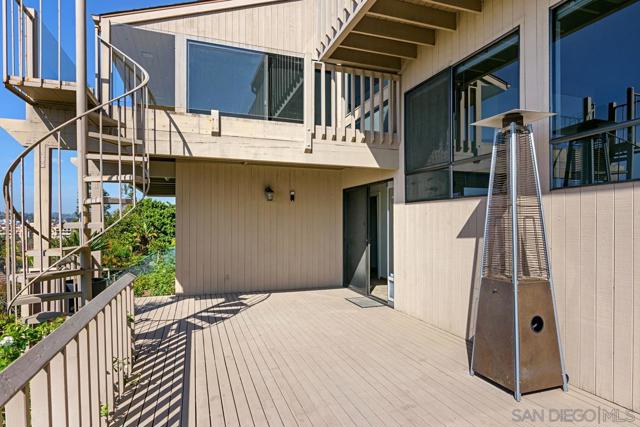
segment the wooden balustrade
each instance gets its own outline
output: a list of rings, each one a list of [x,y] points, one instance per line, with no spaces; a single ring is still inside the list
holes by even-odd
[[[133,349],[133,325],[134,305],[132,285],[135,275],[128,273],[119,279],[64,322],[61,326],[30,349],[0,374],[0,424],[13,427],[42,426],[106,426],[118,399],[122,396],[127,378],[131,372]]]
[[[371,144],[397,145],[400,116],[401,92],[399,75],[371,71],[319,62],[314,62],[313,84],[314,92],[314,113],[313,139],[319,141],[325,140],[341,142],[357,142]]]

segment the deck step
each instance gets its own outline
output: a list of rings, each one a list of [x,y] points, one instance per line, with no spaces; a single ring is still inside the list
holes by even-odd
[[[31,325],[35,325],[43,323],[54,319],[60,317],[67,315],[63,312],[51,311],[46,311],[22,318],[24,322]]]
[[[124,183],[133,182],[135,178],[136,184],[142,185],[144,180],[138,175],[134,176],[133,174],[125,174],[119,175],[102,175],[88,176],[84,177],[84,181],[89,183],[94,182],[115,183],[121,182]]]
[[[113,118],[109,116],[104,112],[102,115],[102,127],[114,128],[118,127],[118,120]],[[99,126],[100,122],[100,114],[98,111],[94,111],[88,114],[89,119],[94,125]],[[125,128],[124,122],[120,122],[120,127]]]
[[[59,257],[63,254],[65,255],[74,250],[78,248],[77,246],[71,246],[67,247],[55,247],[47,248],[42,251],[43,256],[48,257]],[[27,250],[27,255],[31,256],[38,257],[41,252],[35,249]]]
[[[39,282],[77,276],[83,273],[83,269],[63,269],[61,270],[53,270],[43,273],[41,277],[36,281]],[[40,275],[40,272],[36,271],[26,273],[26,277],[27,283]],[[24,284],[25,275],[21,274],[17,274],[16,279],[18,283]]]
[[[128,205],[133,204],[133,199],[128,198],[124,198],[120,199],[117,197],[104,197],[102,198],[99,197],[95,198],[89,198],[85,199],[85,205],[93,205],[105,203],[103,204],[107,205],[111,205],[118,204],[122,203],[124,205]]]
[[[95,132],[89,132],[88,134],[89,138],[96,140],[100,140],[101,137],[104,143],[118,144],[119,141],[123,145],[142,145],[142,140],[137,140],[134,142],[132,138],[122,137],[122,136],[118,138],[118,136],[114,135],[107,134]]]
[[[102,154],[102,156],[99,153],[86,153],[86,160],[92,160],[97,161],[101,160],[101,156],[103,162],[108,162],[112,163],[115,162],[122,161],[122,163],[132,164],[134,161],[141,164],[145,159],[139,155],[134,157],[130,154],[122,154],[120,157],[116,154]]]
[[[64,222],[63,225],[63,229],[65,228],[67,229],[78,230],[82,228],[80,222]],[[88,223],[87,226],[90,230],[101,230],[103,227],[101,223]]]
[[[60,292],[56,293],[52,293],[30,294],[18,296],[15,301],[15,305],[19,305],[34,304],[53,301],[64,300],[70,299],[77,298],[82,296],[82,292]]]

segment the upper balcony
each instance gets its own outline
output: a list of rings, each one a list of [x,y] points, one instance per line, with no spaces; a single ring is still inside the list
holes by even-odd
[[[320,61],[396,73],[401,71],[403,61],[417,58],[418,46],[435,46],[438,31],[456,31],[459,20],[457,15],[461,12],[478,13],[482,12],[482,0],[427,0],[415,1],[393,0],[320,0],[317,4],[318,14],[316,26],[318,32],[317,36],[316,55]]]
[[[132,24],[122,23],[122,14],[94,17],[96,32],[138,63],[149,72],[149,105],[151,112],[147,126],[151,131],[146,141],[150,154],[155,156],[206,158],[237,161],[272,162],[337,167],[367,167],[393,170],[398,167],[400,84],[399,76],[393,73],[319,62],[308,53],[269,46],[273,42],[262,40],[248,43],[199,35],[187,28],[182,31],[169,31],[145,23],[149,12],[136,12]],[[0,125],[24,145],[71,117],[75,108],[75,66],[64,50],[73,45],[73,40],[62,40],[65,12],[56,16],[42,16],[37,0],[2,0],[4,15],[3,83],[32,106],[27,108],[27,121],[1,120]],[[123,78],[129,65],[113,60],[113,52],[96,43],[94,59],[88,60],[88,71],[95,74],[93,88],[87,88],[90,108],[106,101],[113,93],[136,84]],[[210,14],[199,14],[195,19],[209,25]],[[163,17],[163,22],[179,19],[175,11]],[[122,116],[132,115],[124,104]],[[116,122],[117,111],[107,111]],[[67,112],[51,114],[55,109]],[[51,123],[41,120],[44,115]],[[63,3],[62,9],[72,5]]]

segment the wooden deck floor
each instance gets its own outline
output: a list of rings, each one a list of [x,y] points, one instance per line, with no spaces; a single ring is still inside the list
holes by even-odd
[[[458,426],[605,425],[603,409],[609,411],[611,404],[575,389],[567,393],[555,390],[525,396],[519,404],[507,393],[468,373],[468,355],[464,341],[387,307],[361,308],[344,299],[358,295],[345,289],[285,293],[169,298],[145,298],[137,300],[136,338],[139,354],[134,367],[134,379],[116,412],[117,424],[131,426]],[[581,414],[600,417],[590,422],[562,423],[557,420],[561,410],[575,418]],[[517,418],[536,414],[544,420],[516,422]],[[612,425],[632,425],[608,421]]]

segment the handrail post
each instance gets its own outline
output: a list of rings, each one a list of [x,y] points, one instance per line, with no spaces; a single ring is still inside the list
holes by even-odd
[[[87,82],[86,51],[86,0],[75,0],[76,19],[75,24],[76,44],[76,115],[80,117],[87,109],[87,98],[86,94]],[[78,204],[80,211],[80,221],[79,240],[81,247],[91,238],[88,226],[90,212],[86,204],[88,196],[87,187],[84,181],[87,167],[86,161],[87,119],[86,115],[77,120],[76,131],[76,145],[78,156]],[[81,289],[83,296],[83,304],[91,299],[91,281],[92,277],[91,268],[92,263],[90,250],[84,248],[79,254],[81,273]]]
[[[309,54],[305,54],[304,61],[304,81],[303,85],[304,93],[304,127],[305,131],[304,140],[305,146],[304,151],[307,153],[311,153],[313,149],[313,142],[312,142],[315,125],[314,112],[315,74],[315,66]]]
[[[0,0],[2,3],[2,17],[3,21],[2,36],[3,68],[3,82],[7,82],[8,78],[7,64],[9,59],[9,56],[7,50],[7,36],[8,26],[6,0]]]

